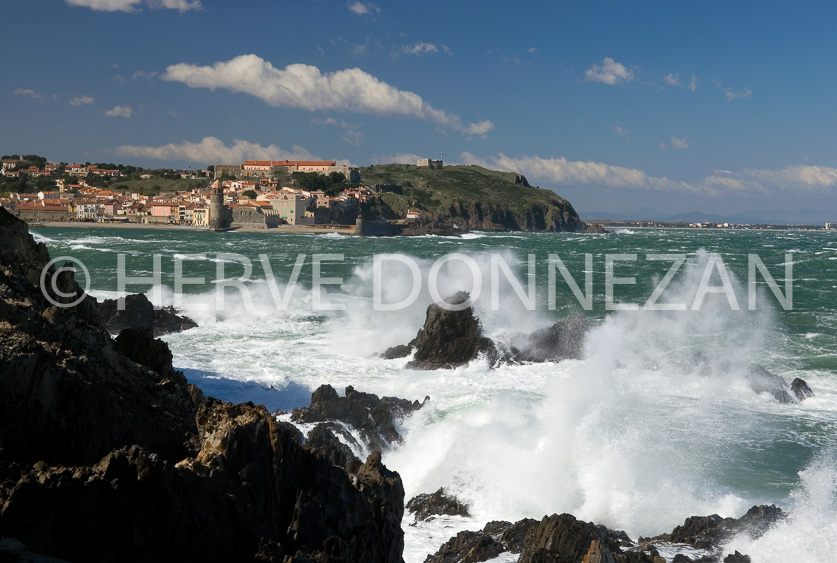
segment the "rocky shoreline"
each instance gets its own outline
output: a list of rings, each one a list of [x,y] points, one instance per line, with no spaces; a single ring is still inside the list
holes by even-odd
[[[111,303],[103,306],[88,296],[72,307],[63,306],[84,295],[70,272],[47,271],[41,288],[41,273],[50,257],[44,244],[36,244],[23,223],[0,208],[0,430],[0,561],[28,561],[37,555],[71,561],[181,561],[402,562],[405,507],[417,522],[443,515],[466,516],[469,508],[441,489],[406,501],[401,477],[383,464],[381,454],[402,440],[398,422],[428,403],[373,395],[347,387],[342,395],[326,384],[314,392],[309,406],[281,416],[253,403],[234,404],[207,397],[172,366],[172,352],[154,334],[189,328],[181,317],[148,315],[148,306],[138,297],[133,312],[117,319]],[[480,531],[459,533],[426,561],[486,561],[505,553],[519,554],[519,562],[662,563],[656,545],[681,543],[711,552],[702,561],[745,561],[747,556],[721,553],[723,543],[736,533],[760,534],[785,516],[777,507],[755,507],[740,519],[694,516],[665,536],[632,540],[622,533],[564,514],[516,522],[490,522]],[[579,356],[586,325],[575,320],[502,345],[486,339],[471,309],[452,313],[435,304],[415,342],[404,347],[418,367],[433,369],[465,363],[480,354],[493,353],[505,361],[555,361]],[[679,554],[673,561],[692,561]],[[464,304],[467,295],[451,299]]]

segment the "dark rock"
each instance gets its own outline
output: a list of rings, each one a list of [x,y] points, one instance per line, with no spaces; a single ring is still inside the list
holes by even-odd
[[[481,354],[486,354],[491,359],[497,359],[497,351],[491,340],[483,336],[481,324],[474,314],[472,307],[466,305],[470,298],[468,292],[459,292],[445,300],[445,304],[432,304],[428,307],[424,326],[419,331],[414,342],[416,352],[408,367],[422,369],[450,368],[465,364],[475,359]]]
[[[517,361],[536,362],[559,361],[565,359],[578,359],[582,357],[582,349],[584,338],[590,327],[589,322],[583,317],[572,317],[558,322],[551,326],[534,332],[528,335],[519,335],[513,338],[511,344],[510,359]]]
[[[427,557],[424,563],[476,563],[496,558],[506,551],[503,545],[489,535],[480,532],[462,531],[444,543],[436,553]]]
[[[399,475],[385,468],[376,452],[351,474],[303,448],[298,430],[278,422],[263,406],[235,405],[205,397],[171,367],[169,350],[145,330],[130,330],[114,341],[86,308],[86,298],[73,308],[51,304],[29,278],[37,278],[50,256],[28,236],[25,226],[0,208],[0,418],[0,535],[17,538],[33,552],[74,561],[218,561],[222,560],[388,562],[401,560],[404,492]],[[78,288],[70,274],[45,270],[46,283],[58,287]]]
[[[736,550],[733,554],[727,555],[723,560],[724,563],[750,563],[751,561],[750,556],[746,555],[740,553]]]
[[[173,307],[155,308],[144,294],[132,294],[124,297],[124,308],[119,310],[119,299],[109,299],[99,303],[99,310],[105,327],[109,332],[117,334],[126,328],[147,328],[153,330],[154,336],[158,336],[197,327],[196,323],[188,318],[177,315]]]
[[[605,234],[609,232],[605,229],[601,223],[581,223],[580,227],[577,232],[588,234]]]
[[[581,521],[568,514],[546,516],[538,523],[531,526],[526,535],[518,563],[539,563],[549,561],[559,563],[575,563],[582,560],[589,552],[594,541],[600,541],[603,553],[616,554],[621,553],[621,543],[630,541],[623,532],[613,532],[603,526]]]
[[[326,422],[316,425],[309,433],[304,445],[307,450],[329,461],[334,465],[344,468],[349,473],[356,473],[361,463],[351,448],[338,437],[338,433],[345,440],[351,443],[355,440],[351,433],[333,423]]]
[[[453,515],[466,517],[470,516],[467,506],[454,497],[449,495],[445,492],[444,488],[440,488],[435,492],[431,494],[420,494],[413,498],[407,503],[406,507],[409,512],[414,514],[415,521],[424,521],[432,518],[437,515]]]
[[[401,358],[409,356],[412,352],[414,348],[412,345],[406,344],[408,345],[397,345],[389,348],[384,352],[380,355],[385,359],[394,359]]]
[[[808,385],[806,381],[800,378],[795,378],[791,383],[791,390],[799,401],[802,401],[810,397],[814,397],[814,393]]]
[[[527,518],[510,525],[503,530],[498,539],[507,549],[510,553],[520,553],[524,545],[526,536],[530,528],[539,522],[533,519]],[[485,527],[485,531],[488,531],[491,523]]]
[[[750,368],[746,376],[746,380],[755,393],[769,393],[778,401],[784,403],[796,402],[790,393],[791,389],[784,378],[770,372],[762,366],[757,365]]]
[[[446,219],[421,219],[410,221],[402,227],[400,234],[403,236],[424,236],[428,235],[443,236],[460,236],[470,232],[469,228],[463,225],[460,225],[461,221]]]
[[[530,527],[538,521],[530,519],[525,519],[513,524],[506,521],[500,521],[488,522],[481,532],[465,531],[461,532],[443,544],[437,552],[426,559],[425,563],[469,562],[473,563],[490,560],[505,552],[520,553],[523,545],[523,538]]]
[[[686,519],[683,525],[677,526],[670,534],[665,536],[665,541],[687,544],[699,549],[714,550],[737,534],[746,533],[755,539],[761,536],[772,526],[786,517],[785,513],[779,508],[774,505],[753,506],[745,515],[738,519],[730,518],[722,518],[718,515],[702,516],[693,516]]]
[[[155,339],[150,328],[127,328],[122,330],[115,340],[116,349],[121,353],[135,362],[145,366],[160,374],[167,374],[174,371],[172,365],[173,357],[167,344],[159,339]]]
[[[322,385],[313,393],[310,406],[294,410],[291,415],[291,419],[296,422],[309,423],[332,421],[344,422],[357,430],[370,450],[389,448],[389,443],[400,442],[402,438],[396,427],[397,421],[421,407],[423,403],[413,402],[393,397],[384,397],[380,398],[373,394],[359,392],[349,385],[345,391],[345,397],[340,397],[331,385]]]

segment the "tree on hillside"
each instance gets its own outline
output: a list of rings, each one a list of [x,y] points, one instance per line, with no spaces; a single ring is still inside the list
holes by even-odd
[[[258,196],[257,192],[251,189],[249,189],[242,192],[242,196],[255,200]]]

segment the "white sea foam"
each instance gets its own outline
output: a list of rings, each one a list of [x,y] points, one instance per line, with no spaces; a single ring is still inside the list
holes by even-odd
[[[759,539],[753,540],[745,535],[738,536],[725,546],[725,554],[737,550],[751,556],[752,560],[761,563],[816,563],[833,560],[837,549],[837,458],[832,450],[819,455],[806,469],[800,472],[800,485],[792,494],[787,519],[776,524]]]
[[[367,392],[421,401],[428,394],[433,400],[402,424],[406,442],[385,454],[385,463],[403,476],[407,497],[444,487],[470,505],[473,518],[448,527],[441,521],[411,528],[406,520],[406,561],[420,561],[461,528],[478,529],[490,519],[514,520],[566,511],[583,518],[626,530],[634,537],[669,531],[688,515],[717,513],[736,517],[767,496],[775,503],[785,498],[781,486],[772,492],[735,487],[753,468],[742,458],[784,438],[773,421],[798,418],[826,425],[834,422],[837,389],[829,388],[830,374],[813,375],[818,395],[800,405],[782,405],[749,390],[744,377],[751,363],[770,363],[776,352],[773,313],[768,309],[731,311],[724,294],[709,294],[699,311],[629,311],[612,313],[591,329],[585,347],[586,360],[490,367],[484,359],[452,370],[416,371],[404,368],[408,359],[384,360],[376,356],[389,346],[410,341],[422,323],[431,298],[426,284],[432,260],[416,259],[423,280],[419,297],[407,308],[391,312],[374,310],[372,291],[374,272],[372,261],[362,262],[340,287],[323,287],[324,301],[346,311],[314,311],[310,286],[298,286],[284,309],[278,309],[267,283],[247,283],[252,306],[233,288],[226,289],[223,309],[219,307],[215,290],[183,297],[183,311],[199,322],[200,328],[167,336],[178,367],[187,369],[187,377],[224,399],[245,401],[248,396],[283,410],[307,404],[311,391],[326,381],[340,391],[348,384]],[[539,328],[555,321],[545,312],[530,312],[505,280],[499,289],[503,310],[492,310],[488,292],[474,305],[487,333],[495,338]],[[668,295],[668,302],[693,303],[709,255],[701,250],[688,261],[682,281]],[[409,295],[411,271],[394,262],[384,265],[383,301],[396,302]],[[439,271],[438,286],[442,297],[471,286],[471,272],[462,262],[450,262]],[[484,281],[490,279],[491,261],[487,255],[471,254]],[[159,288],[154,304],[172,304],[174,295]],[[743,284],[731,279],[740,304],[746,307]],[[778,472],[769,476],[781,481],[787,477]],[[276,286],[283,295],[286,284]]]

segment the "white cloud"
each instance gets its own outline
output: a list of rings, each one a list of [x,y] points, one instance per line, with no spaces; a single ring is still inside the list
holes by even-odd
[[[416,154],[408,153],[399,153],[392,155],[376,155],[372,160],[372,164],[378,165],[381,164],[408,164],[415,165],[419,159],[426,158]]]
[[[547,158],[525,156],[516,158],[509,157],[502,153],[486,158],[480,158],[466,152],[461,155],[463,162],[480,165],[487,168],[524,173],[530,180],[535,179],[560,185],[588,185],[612,188],[624,188],[653,191],[700,192],[705,191],[702,186],[693,186],[685,182],[649,176],[640,170],[590,161],[568,161],[565,157]]]
[[[678,73],[668,73],[664,78],[664,82],[668,85],[680,87],[681,85]]]
[[[150,81],[154,79],[158,74],[157,72],[137,71],[132,74],[132,80],[146,80]]]
[[[462,130],[465,134],[469,135],[473,135],[485,137],[486,134],[491,131],[495,128],[494,124],[491,121],[485,120],[480,122],[471,124],[466,127]]]
[[[728,101],[732,101],[736,99],[742,99],[749,98],[752,92],[748,87],[742,90],[735,91],[728,87],[724,89],[725,95]]]
[[[685,137],[679,138],[673,135],[672,135],[670,139],[671,144],[671,148],[683,150],[689,147],[689,140]]]
[[[367,15],[376,14],[380,13],[380,9],[374,4],[370,2],[368,3],[364,3],[359,1],[348,3],[348,9],[354,13],[360,15]]]
[[[132,115],[132,108],[128,106],[115,106],[113,109],[105,111],[105,115],[109,117],[119,117],[130,118]]]
[[[308,111],[335,111],[388,116],[408,117],[431,122],[455,131],[466,131],[472,127],[486,127],[484,123],[464,125],[459,116],[434,108],[415,93],[398,89],[357,68],[352,68],[324,74],[315,66],[295,63],[280,70],[255,54],[237,56],[229,61],[216,62],[213,66],[203,66],[181,63],[167,67],[163,80],[183,83],[192,88],[221,88],[252,95],[273,106],[300,109]]]
[[[588,80],[613,85],[632,81],[634,77],[633,73],[620,63],[615,62],[613,58],[605,57],[601,66],[593,64],[591,68],[586,71],[585,75]]]
[[[48,101],[48,97],[35,91],[31,89],[25,88],[19,88],[14,91],[14,95],[22,96],[31,98],[39,101],[43,104]]]
[[[72,98],[69,103],[72,107],[78,107],[84,105],[91,104],[95,102],[95,98],[88,96],[78,96]]]
[[[66,0],[67,4],[74,6],[86,7],[96,11],[101,11],[114,12],[118,11],[125,12],[137,12],[137,6],[143,3],[151,8],[158,9],[163,8],[176,10],[183,12],[201,9],[202,6],[200,0],[195,0],[190,2],[186,0]]]
[[[619,126],[614,126],[613,129],[616,134],[625,139],[629,141],[631,140],[630,137],[630,131],[627,129],[623,128]]]
[[[698,80],[697,76],[693,75],[692,75],[690,79],[688,87],[691,92],[695,92],[697,87],[698,81]]]
[[[426,54],[439,52],[439,49],[433,44],[424,42],[420,42],[410,46],[405,46],[402,48],[402,52],[408,54],[420,56]]]
[[[287,151],[274,144],[267,146],[236,139],[231,146],[226,146],[222,141],[215,137],[205,137],[198,143],[186,141],[178,144],[173,143],[155,147],[151,146],[139,146],[125,145],[117,147],[115,151],[118,155],[159,160],[173,160],[194,162],[206,164],[217,163],[239,163],[249,159],[260,160],[312,160],[316,159],[311,153],[302,147],[294,146],[291,151]]]
[[[531,180],[550,186],[588,186],[621,189],[698,194],[712,197],[729,196],[751,196],[755,194],[801,193],[818,195],[837,194],[837,168],[808,165],[792,165],[778,170],[756,169],[747,169],[737,172],[726,170],[716,170],[705,177],[694,182],[651,176],[640,170],[590,161],[570,161],[563,157],[553,158],[543,158],[536,156],[510,157],[502,153],[484,158],[465,152],[459,157],[463,163],[475,164],[492,169],[523,173]],[[659,147],[664,150],[669,147],[662,141]],[[411,159],[417,155],[406,155]]]

